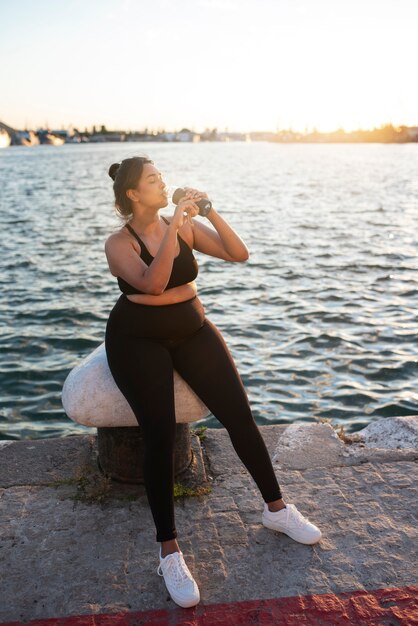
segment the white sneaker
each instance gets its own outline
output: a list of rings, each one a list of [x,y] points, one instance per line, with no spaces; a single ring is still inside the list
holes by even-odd
[[[268,509],[268,505],[264,501],[264,510],[262,516],[262,523],[266,527],[286,534],[296,541],[306,544],[313,544],[319,541],[322,535],[321,531],[312,523],[300,513],[294,504],[286,504],[286,507],[277,512],[273,512]]]
[[[159,554],[160,560],[160,564],[157,569],[158,575],[163,576],[168,591],[173,601],[183,608],[188,608],[196,605],[200,600],[200,593],[197,585],[193,577],[184,560],[182,551],[169,554],[165,557],[161,557],[161,545]]]

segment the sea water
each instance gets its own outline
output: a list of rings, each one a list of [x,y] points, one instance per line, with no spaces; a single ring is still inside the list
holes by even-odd
[[[278,144],[263,142],[206,143],[115,143],[4,148],[0,152],[0,256],[1,260],[0,343],[0,439],[23,439],[59,436],[96,431],[74,423],[66,416],[61,401],[61,390],[68,373],[104,341],[106,318],[120,294],[115,277],[110,274],[104,251],[105,239],[122,225],[113,208],[113,189],[107,171],[110,163],[139,154],[151,157],[167,183],[206,191],[218,212],[245,242],[251,257],[244,263],[231,263],[193,251],[199,264],[198,293],[209,319],[219,327],[234,357],[258,424],[288,423],[326,419],[352,433],[382,416],[418,414],[417,372],[418,246],[418,144]],[[198,424],[220,428],[215,415]],[[161,215],[172,215],[172,204],[161,210]],[[197,217],[202,223],[212,227],[205,218]]]

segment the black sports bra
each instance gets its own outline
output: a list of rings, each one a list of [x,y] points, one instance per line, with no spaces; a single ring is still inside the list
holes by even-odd
[[[198,274],[198,264],[189,245],[178,234],[178,239],[180,247],[180,254],[174,258],[171,276],[166,286],[164,291],[171,288],[185,284],[194,280]],[[140,256],[148,266],[150,265],[154,258],[149,252],[146,246],[130,225],[125,225],[138,241],[141,247],[141,252]],[[127,295],[134,294],[141,294],[146,292],[141,291],[129,284],[122,278],[118,276],[117,279],[120,290]],[[162,219],[168,224],[170,223],[162,216]]]

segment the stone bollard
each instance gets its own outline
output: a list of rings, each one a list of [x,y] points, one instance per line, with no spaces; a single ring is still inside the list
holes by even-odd
[[[138,483],[143,483],[143,471],[144,445],[141,427],[98,427],[98,464],[101,471],[119,482]],[[189,424],[176,424],[175,452],[175,461],[174,472],[176,476],[184,472],[192,463],[193,457],[191,446],[191,438]]]
[[[117,386],[109,369],[104,342],[77,366],[71,370],[64,383],[62,393],[62,404],[67,415],[74,421],[83,425],[98,428],[98,465],[101,471],[117,481],[132,483],[143,483],[143,461],[144,453],[142,431],[130,406]],[[173,374],[175,402],[176,424],[175,457],[175,475],[182,473],[188,468],[193,459],[189,423],[203,419],[210,415],[210,411],[179,374],[174,370]]]

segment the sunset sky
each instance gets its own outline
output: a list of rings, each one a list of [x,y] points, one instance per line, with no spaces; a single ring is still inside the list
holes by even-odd
[[[280,128],[331,130],[380,127],[384,123],[418,125],[418,83],[416,79],[418,0],[65,0],[0,0],[0,35],[1,75],[0,120],[16,128],[37,128],[46,124],[53,129],[72,125],[82,130],[94,124],[129,130],[150,129],[178,130],[186,126],[198,132],[208,127],[232,131],[269,130]]]

